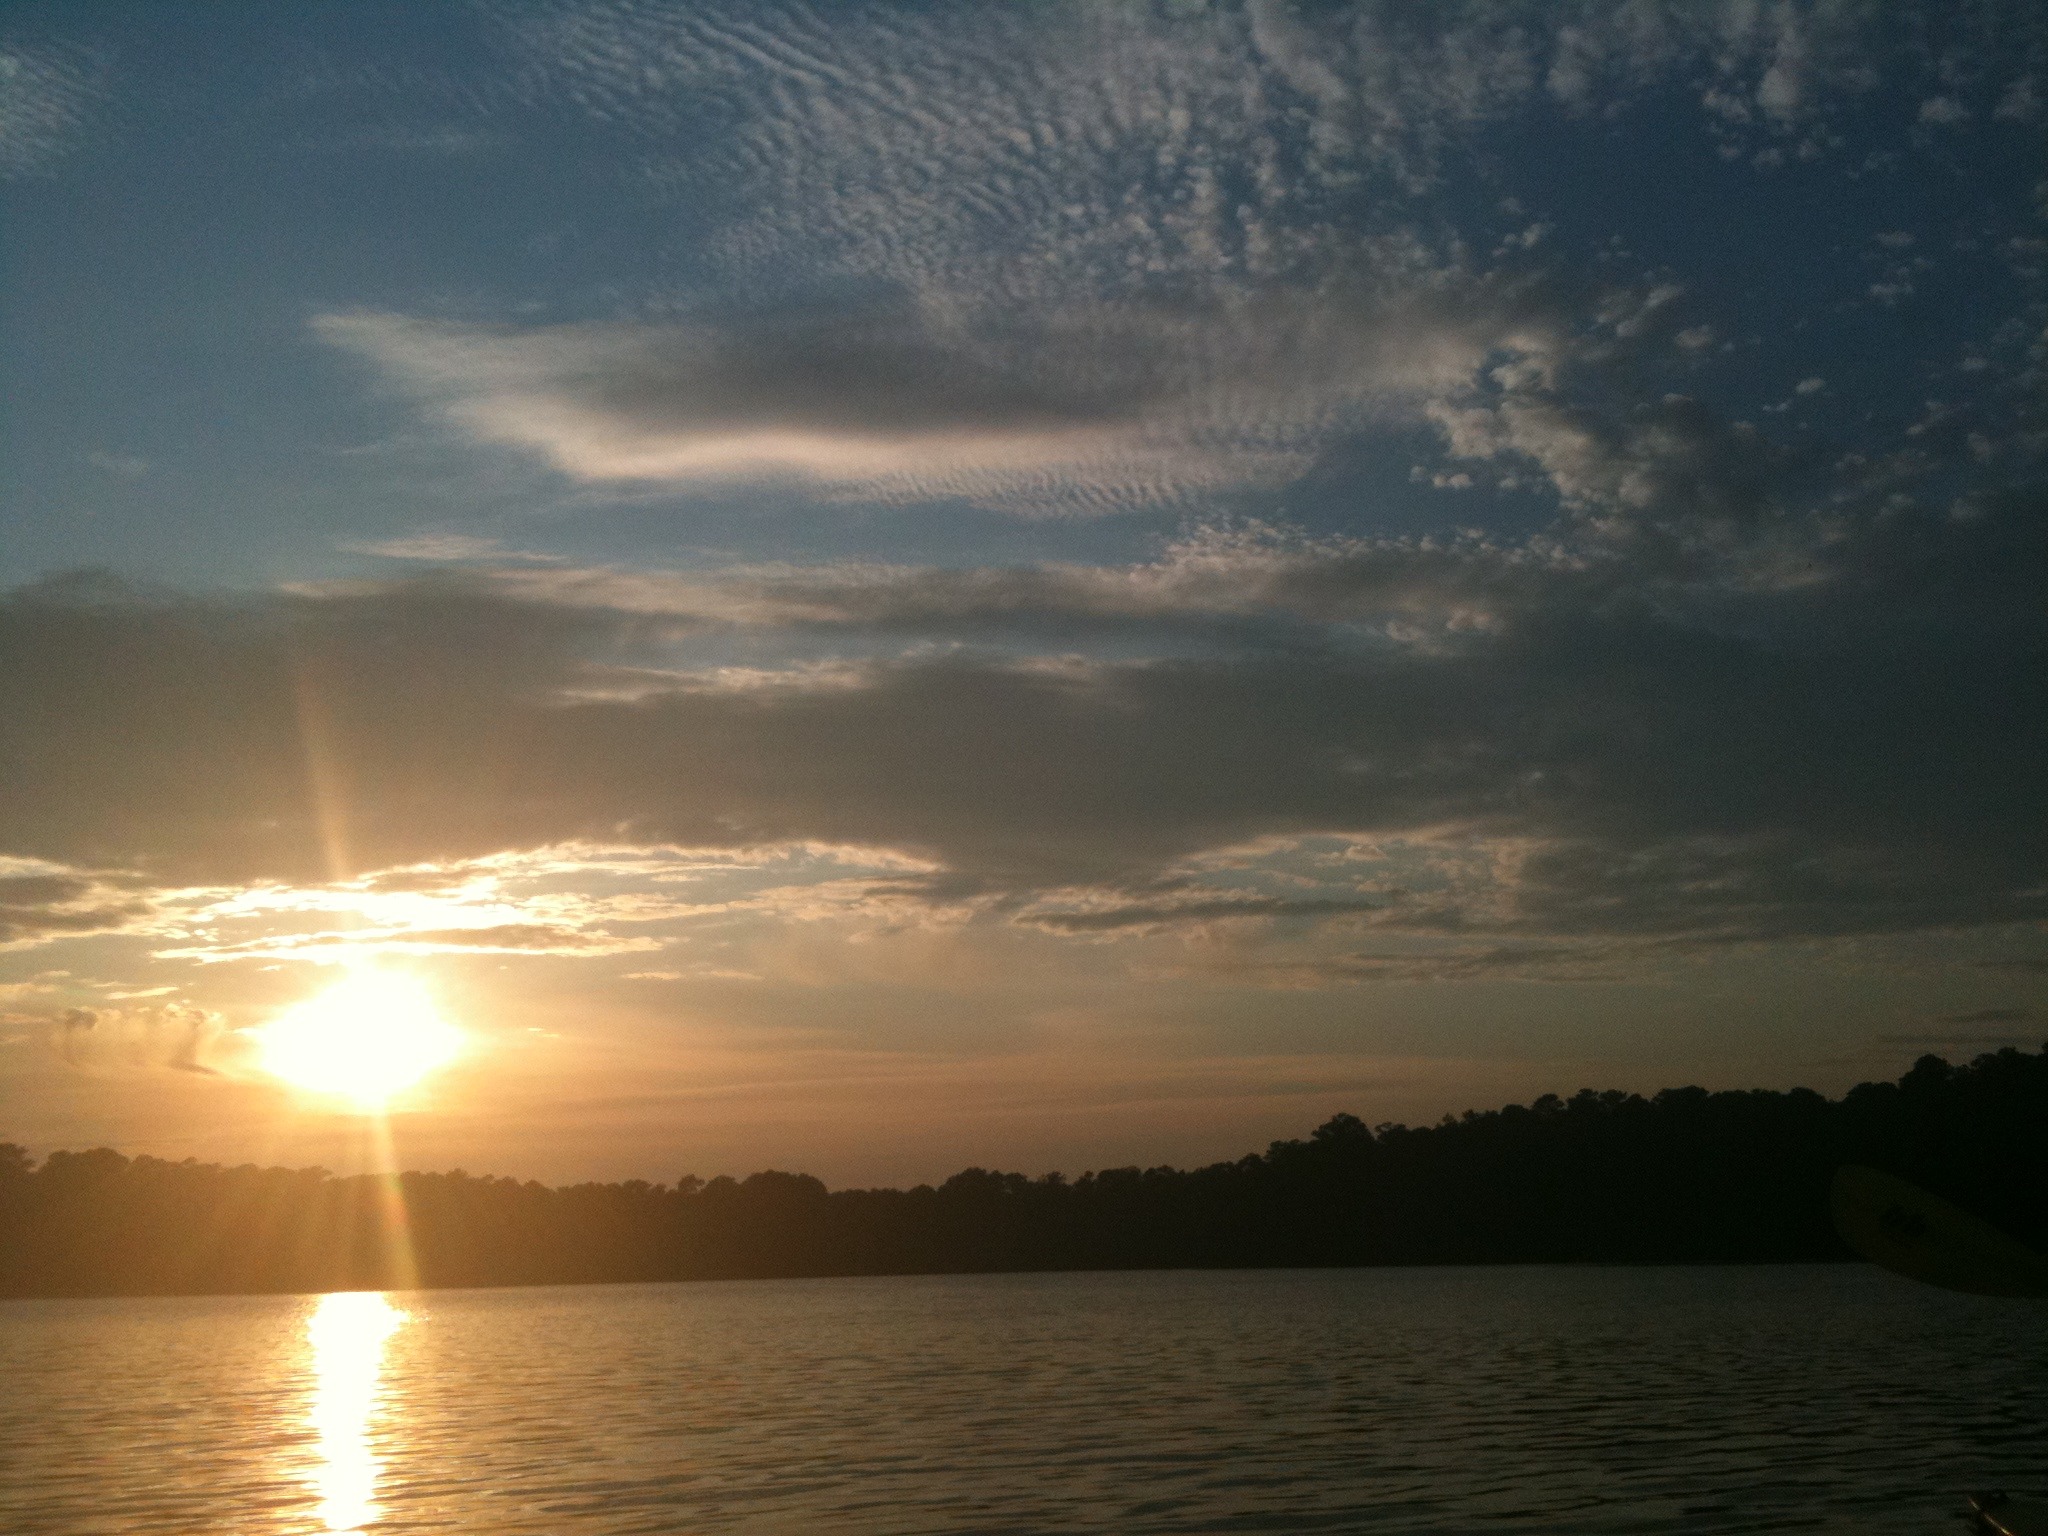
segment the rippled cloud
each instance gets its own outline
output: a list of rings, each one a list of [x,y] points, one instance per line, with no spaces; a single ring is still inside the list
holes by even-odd
[[[0,31],[0,179],[42,174],[72,146],[107,96],[110,61],[101,50],[66,42],[15,40]]]
[[[315,329],[470,438],[526,451],[579,483],[697,489],[764,480],[865,502],[963,501],[1035,513],[1100,513],[1287,486],[1359,431],[1434,422],[1448,450],[1435,485],[1516,490],[1526,478],[1588,516],[1624,516],[1691,486],[1704,516],[1753,519],[1765,510],[1754,425],[1673,389],[1754,324],[1743,312],[1704,313],[1682,278],[1611,248],[1554,250],[1556,223],[1525,211],[1513,184],[1443,195],[1507,124],[1586,123],[1669,98],[1688,102],[1692,132],[1758,165],[1848,157],[1842,118],[1890,102],[1907,136],[1932,82],[1969,79],[1982,108],[2025,95],[2048,34],[1991,5],[1917,33],[1856,7],[1471,4],[1454,7],[1078,7],[1062,14],[983,8],[708,6],[581,0],[491,11],[518,82],[466,83],[479,114],[564,114],[621,146],[641,195],[693,230],[672,252],[697,281],[635,288],[610,317],[551,323],[370,310],[322,314]],[[1914,257],[1870,292],[1910,293]]]

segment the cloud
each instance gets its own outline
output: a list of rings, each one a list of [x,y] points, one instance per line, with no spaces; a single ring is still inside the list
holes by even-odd
[[[539,451],[572,477],[593,480],[715,481],[781,475],[849,485],[906,480],[928,486],[962,476],[1028,474],[1101,458],[1147,400],[1133,394],[1140,382],[1032,377],[1029,367],[1004,368],[965,338],[942,338],[893,325],[843,320],[755,328],[607,325],[514,331],[438,325],[391,315],[326,316],[316,324],[326,338],[367,355],[480,438]]]
[[[215,1058],[229,1054],[226,1025],[219,1014],[187,1004],[170,1003],[138,1008],[76,1007],[65,1009],[51,1019],[53,1044],[61,1057],[71,1065],[97,1071],[173,1070],[211,1076],[221,1073]]]
[[[558,562],[558,556],[508,549],[498,539],[462,534],[429,532],[379,540],[345,543],[339,546],[344,552],[365,554],[385,559],[447,564],[472,561],[548,564]]]
[[[1465,459],[1513,458],[1532,463],[1555,489],[1564,506],[1611,534],[1660,528],[1668,533],[1701,532],[1722,536],[1755,524],[1769,512],[1774,486],[1787,468],[1784,452],[1745,423],[1730,421],[1702,403],[1678,394],[1613,410],[1576,403],[1550,389],[1519,381],[1494,396],[1429,407],[1452,456]]]
[[[384,123],[322,138],[316,141],[322,147],[345,151],[356,150],[386,151],[397,154],[448,157],[471,156],[500,146],[502,141],[496,136],[476,129],[447,124]]]
[[[322,315],[317,333],[371,362],[384,381],[471,438],[533,455],[585,485],[641,491],[767,482],[853,502],[965,501],[1030,513],[1111,511],[1291,485],[1370,425],[1483,413],[1453,451],[1503,460],[1501,476],[1450,465],[1433,483],[1464,490],[1538,477],[1581,514],[1624,521],[1696,484],[1696,520],[1723,525],[1761,515],[1758,436],[1699,401],[1641,399],[1643,355],[1704,352],[1747,328],[1738,314],[1709,325],[1671,275],[1590,264],[1570,225],[1515,204],[1509,228],[1451,232],[1417,200],[1508,124],[1681,106],[1734,156],[1827,156],[1843,140],[1831,121],[1881,83],[1919,103],[1991,45],[1975,20],[1939,62],[1880,10],[1837,5],[1240,5],[1032,8],[663,4],[608,0],[483,8],[517,75],[475,91],[476,112],[564,114],[605,138],[642,197],[682,219],[670,253],[690,252],[682,287],[639,291],[610,319],[541,325],[374,311]],[[1912,292],[1900,276],[1870,288],[1887,305]]]
[[[1276,896],[1184,888],[1177,891],[1148,893],[1133,900],[1130,893],[1111,891],[1087,893],[1077,901],[1054,893],[1033,902],[1014,918],[1023,925],[1070,935],[1145,932],[1248,920],[1316,919],[1385,909],[1386,899],[1375,896]]]
[[[1881,65],[1918,81],[1934,71],[1892,46],[1882,13],[1835,5],[1524,4],[1298,6],[1274,1],[1178,7],[1085,7],[1058,15],[982,7],[917,12],[859,4],[835,8],[828,22],[800,6],[621,3],[503,7],[495,11],[533,92],[659,146],[717,127],[664,165],[679,181],[747,180],[761,209],[733,242],[757,261],[793,240],[834,248],[872,271],[880,259],[932,270],[994,235],[1013,253],[1011,281],[1030,283],[1044,251],[1107,267],[1124,255],[1224,269],[1285,262],[1291,215],[1335,185],[1412,192],[1431,185],[1480,128],[1557,104],[1590,116],[1657,89],[1685,90],[1716,133],[1768,138],[1801,133],[1871,85]],[[1158,193],[1141,226],[1116,192],[1135,180]]]
[[[1095,934],[1298,917],[1520,939],[1681,937],[1700,943],[2011,924],[2048,916],[2032,829],[2047,721],[2039,590],[2048,563],[2038,491],[2011,491],[1969,522],[1893,511],[1793,526],[1766,518],[1682,564],[1629,546],[1207,536],[1148,566],[933,572],[841,570],[697,579],[695,589],[795,646],[822,621],[899,639],[772,687],[707,686],[691,663],[703,620],[621,602],[600,578],[553,570],[434,576],[235,601],[146,597],[88,581],[23,589],[0,608],[0,669],[19,681],[0,733],[13,787],[0,808],[0,848],[72,868],[142,868],[157,885],[330,879],[571,844],[720,851],[803,845],[880,849],[931,872],[869,885],[852,899]],[[1413,867],[1258,890],[1158,886],[1218,850],[1318,834],[1416,840]],[[389,935],[522,925],[624,932],[628,908],[554,915],[523,898],[505,913],[388,922]],[[1122,637],[1102,654],[1076,654],[1075,613]],[[738,907],[723,897],[647,908],[649,917]],[[1675,480],[1654,495],[1694,508],[1702,493]],[[84,898],[37,887],[39,910]]]
[[[153,913],[150,901],[136,888],[140,882],[117,874],[81,872],[39,860],[17,860],[0,856],[0,949],[40,943],[55,937],[78,937],[139,929]]]
[[[623,937],[571,927],[530,923],[485,927],[380,930],[355,928],[279,932],[236,942],[210,941],[155,950],[155,958],[216,962],[253,959],[310,961],[320,963],[395,955],[500,955],[596,958],[661,949],[664,942],[653,937]]]
[[[151,466],[148,459],[135,455],[93,451],[86,456],[89,463],[96,467],[126,479],[138,479],[147,474]]]
[[[675,888],[709,871],[703,860],[666,847],[627,850],[566,842],[485,858],[383,868],[362,877],[303,884],[275,881],[165,889],[153,893],[158,919],[152,933],[169,944],[154,951],[155,958],[209,962],[257,959],[311,960],[320,963],[393,955],[484,954],[593,958],[661,948],[649,927],[722,909],[719,902],[683,898]],[[797,850],[750,851],[710,869],[731,870],[745,857],[756,867],[804,859]]]
[[[37,45],[0,39],[0,180],[44,173],[76,140],[79,133],[106,93],[107,60],[90,50],[64,45]]]
[[[986,638],[1006,633],[1073,642],[1104,636],[1179,631],[1238,643],[1324,625],[1399,626],[1409,635],[1485,627],[1498,616],[1575,591],[1590,601],[1626,576],[1611,558],[1547,539],[1512,544],[1479,536],[1409,537],[1307,536],[1255,522],[1195,527],[1151,560],[1120,567],[1054,563],[1014,567],[937,568],[863,563],[733,568],[717,574],[565,568],[546,571],[496,570],[481,575],[478,587],[517,601],[632,614],[684,628],[839,630]],[[783,684],[850,685],[861,681],[859,671],[790,670],[778,674]],[[639,676],[677,688],[686,677],[671,673]]]
[[[1197,974],[1227,983],[1290,989],[1324,989],[1334,986],[1514,981],[1558,984],[1639,980],[1644,969],[1658,961],[1660,952],[1610,944],[1495,945],[1393,953],[1357,952],[1276,958],[1241,955],[1213,961],[1199,968]]]
[[[458,324],[376,313],[320,316],[315,329],[330,342],[371,359],[392,382],[477,439],[532,451],[577,480],[690,484],[794,478],[869,500],[967,498],[1083,509],[1170,500],[1194,488],[1250,483],[1297,474],[1333,430],[1463,383],[1505,332],[1521,324],[1514,290],[1449,271],[1428,276],[1368,272],[1250,299],[1076,304],[987,315],[928,301],[877,309],[812,307],[747,317],[514,328]]]
[[[2042,101],[2033,76],[2023,76],[2012,81],[2000,98],[1993,115],[1998,121],[2031,122],[2041,115]]]

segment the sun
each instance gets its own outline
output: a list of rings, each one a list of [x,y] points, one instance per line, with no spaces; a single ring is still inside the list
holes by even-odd
[[[427,988],[418,978],[401,972],[365,969],[354,971],[319,995],[290,1007],[258,1032],[261,1068],[272,1075],[304,1090],[347,1098],[364,1110],[377,1111],[395,1094],[415,1084],[461,1053],[463,1034],[441,1017]]]

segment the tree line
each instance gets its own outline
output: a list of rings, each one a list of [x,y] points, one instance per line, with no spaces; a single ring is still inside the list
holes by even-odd
[[[0,1294],[14,1297],[321,1291],[337,1289],[1038,1270],[1535,1262],[1658,1263],[1825,1261],[1849,1257],[1828,1218],[1828,1181],[1843,1162],[1874,1164],[1944,1195],[2038,1248],[2048,1247],[2048,1045],[2039,1055],[2008,1048],[1961,1065],[1925,1055],[1898,1082],[1864,1083],[1834,1101],[1814,1092],[1665,1090],[1652,1096],[1590,1090],[1411,1127],[1336,1115],[1306,1137],[1204,1168],[1112,1168],[1071,1179],[967,1169],[935,1187],[829,1190],[817,1178],[795,1173],[554,1187],[457,1171],[379,1176],[130,1158],[105,1148],[33,1158],[18,1145],[0,1142]]]

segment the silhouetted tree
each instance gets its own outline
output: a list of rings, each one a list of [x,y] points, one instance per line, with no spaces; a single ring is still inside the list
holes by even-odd
[[[1827,1183],[1842,1162],[1874,1164],[1933,1189],[2039,1247],[2048,1245],[2048,1047],[2036,1056],[2009,1048],[1962,1065],[1924,1056],[1896,1083],[1861,1084],[1836,1102],[1812,1092],[1665,1090],[1652,1097],[1589,1089],[1413,1128],[1336,1115],[1304,1138],[1201,1169],[1107,1168],[1071,1179],[968,1168],[936,1187],[828,1191],[815,1177],[788,1172],[561,1187],[453,1171],[386,1178],[126,1157],[105,1147],[33,1159],[24,1147],[0,1142],[0,1295],[121,1295],[391,1287],[410,1277],[431,1286],[1053,1269],[1529,1262],[1762,1262],[1848,1258],[1827,1217]]]

